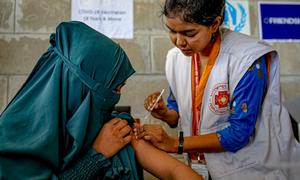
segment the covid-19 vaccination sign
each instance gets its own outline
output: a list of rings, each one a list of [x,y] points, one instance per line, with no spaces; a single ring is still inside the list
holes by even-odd
[[[133,0],[72,0],[71,15],[72,20],[80,21],[85,23],[96,30],[102,33],[111,38],[122,39],[133,39]]]
[[[295,41],[300,41],[300,2],[259,2],[258,4],[259,20],[260,38],[269,41],[282,41],[286,42]]]
[[[225,15],[223,25],[224,26],[234,31],[242,33],[249,35],[251,34],[250,24],[249,11],[249,5],[248,1],[242,0],[227,0],[226,2],[225,11]]]

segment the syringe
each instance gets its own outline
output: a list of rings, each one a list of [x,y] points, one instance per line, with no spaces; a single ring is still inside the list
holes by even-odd
[[[163,94],[165,90],[166,89],[162,89],[159,95],[156,99],[153,105],[149,108],[148,113],[144,118],[143,122],[144,121],[145,123],[146,119],[147,121],[150,116],[152,111],[159,101]]]

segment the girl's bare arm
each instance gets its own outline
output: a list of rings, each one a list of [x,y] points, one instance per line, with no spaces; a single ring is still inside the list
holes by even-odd
[[[141,139],[137,140],[137,139],[132,140],[132,142],[134,148],[136,156],[137,159],[143,168],[147,171],[160,179],[175,180],[186,180],[184,179],[193,180],[203,180],[202,176],[199,175],[189,167],[187,165],[173,157],[167,153],[156,148],[154,146],[147,142]]]

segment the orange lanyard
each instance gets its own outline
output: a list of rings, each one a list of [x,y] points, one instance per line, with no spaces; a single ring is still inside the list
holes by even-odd
[[[192,129],[193,135],[198,135],[199,131],[200,124],[201,118],[200,114],[201,110],[202,100],[204,92],[205,87],[208,80],[208,78],[214,65],[220,49],[221,39],[218,35],[214,44],[208,58],[208,61],[202,74],[200,78],[200,76],[199,61],[200,59],[199,54],[195,53],[192,57],[192,111],[193,115],[192,124]]]
[[[200,80],[199,59],[200,59],[199,54],[195,53],[192,57],[192,110],[193,116],[192,127],[193,135],[197,135],[198,131],[199,133],[200,114],[200,110],[197,108],[196,103],[196,99],[197,91],[196,91],[199,87]]]

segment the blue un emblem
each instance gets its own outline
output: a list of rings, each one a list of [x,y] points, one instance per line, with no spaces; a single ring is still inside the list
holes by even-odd
[[[248,2],[242,1],[234,1],[230,2],[226,1],[225,14],[224,20],[224,24],[223,25],[234,31],[244,33],[250,35],[249,21],[249,17]]]

